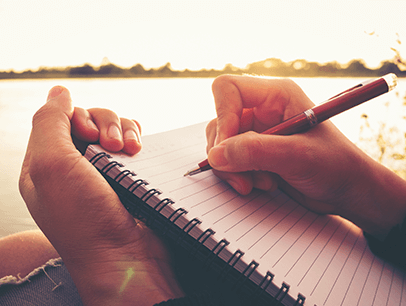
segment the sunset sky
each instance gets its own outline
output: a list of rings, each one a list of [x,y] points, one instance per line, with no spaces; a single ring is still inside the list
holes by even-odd
[[[406,59],[406,0],[283,0],[249,0],[243,1],[233,0],[143,0],[72,0],[68,1],[52,0],[25,1],[21,0],[0,0],[0,70],[16,70],[37,69],[41,66],[53,67],[78,66],[87,63],[98,66],[105,57],[115,64],[125,67],[140,63],[147,68],[158,67],[170,62],[175,69],[223,68],[227,62],[239,67],[244,67],[249,63],[272,57],[280,58],[285,61],[304,59],[311,61],[326,62],[336,60],[343,64],[352,59],[364,59],[369,66],[376,67],[382,60],[391,59],[396,54],[390,48],[397,48]]]

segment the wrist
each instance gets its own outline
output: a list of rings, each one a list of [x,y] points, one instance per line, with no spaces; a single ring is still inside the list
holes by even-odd
[[[85,305],[151,305],[172,299],[183,297],[184,295],[173,274],[171,266],[166,262],[162,262],[158,259],[138,260],[131,258],[117,260],[113,259],[103,260],[99,258],[83,264],[75,263],[67,261],[65,263],[73,279],[84,304]]]
[[[406,181],[384,166],[368,157],[367,163],[362,163],[358,175],[354,176],[354,181],[348,199],[345,204],[341,206],[342,210],[338,213],[343,217],[350,220],[366,232],[371,235],[379,239],[383,240],[392,228],[402,223],[406,215]]]

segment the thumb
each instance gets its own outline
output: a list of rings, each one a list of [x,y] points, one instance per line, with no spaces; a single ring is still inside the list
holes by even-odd
[[[27,149],[23,163],[19,183],[20,192],[27,203],[35,202],[35,188],[32,181],[32,171],[36,168],[40,170],[43,160],[48,160],[48,151],[51,145],[58,140],[58,134],[64,134],[72,114],[72,107],[69,92],[64,87],[56,86],[50,90],[48,94],[47,103],[36,112],[33,118],[33,125]],[[56,126],[61,126],[57,131]],[[55,123],[59,121],[59,125]]]
[[[30,145],[35,146],[37,150],[41,148],[47,151],[57,148],[61,149],[61,145],[68,143],[66,141],[72,144],[71,137],[71,126],[70,121],[73,115],[74,110],[69,91],[65,88],[61,86],[55,86],[49,91],[46,104],[39,109],[35,114],[33,118],[33,125],[31,135]]]
[[[64,87],[60,86],[55,86],[49,91],[46,105],[53,106],[55,106],[59,108],[65,112],[71,118],[73,114],[73,108],[69,91]]]
[[[214,169],[226,172],[242,172],[255,170],[260,171],[270,171],[282,175],[293,168],[292,162],[292,158],[297,159],[297,151],[292,146],[296,142],[292,140],[296,136],[281,136],[260,134],[253,132],[246,133],[237,135],[229,138],[223,141],[218,145],[214,147],[209,151],[208,158],[209,163]]]
[[[28,171],[31,178],[37,173],[41,178],[45,165],[52,166],[57,164],[53,163],[58,156],[63,156],[67,154],[75,154],[80,155],[75,148],[72,142],[71,133],[71,128],[70,119],[72,118],[74,109],[72,105],[70,94],[66,88],[59,86],[55,86],[49,92],[46,104],[39,109],[33,117],[32,129],[27,151],[23,165],[23,169],[22,174],[26,175]]]

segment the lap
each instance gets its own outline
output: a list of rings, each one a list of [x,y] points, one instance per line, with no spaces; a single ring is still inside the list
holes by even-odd
[[[10,276],[0,279],[0,305],[19,305],[23,306],[42,305],[59,305],[63,306],[78,305],[83,305],[78,292],[72,279],[62,260],[58,258],[48,261],[46,264],[35,269],[24,278]]]

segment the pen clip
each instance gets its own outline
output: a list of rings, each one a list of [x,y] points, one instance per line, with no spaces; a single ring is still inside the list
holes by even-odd
[[[352,91],[369,83],[374,81],[376,79],[371,79],[366,81],[365,81],[354,86],[334,96],[325,101],[326,102],[338,97],[344,94],[346,94]]]
[[[364,83],[361,83],[350,88],[332,97],[327,100],[328,101],[338,97],[342,95],[352,91],[357,88],[364,86],[365,83],[366,85],[366,82],[362,82]]]

